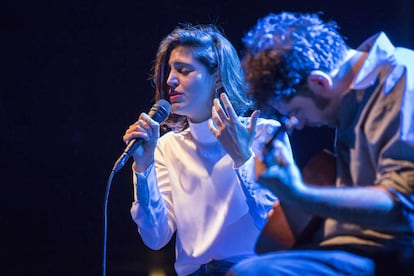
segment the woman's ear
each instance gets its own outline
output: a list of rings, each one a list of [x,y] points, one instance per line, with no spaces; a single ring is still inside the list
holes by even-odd
[[[215,85],[214,90],[215,88],[215,98],[219,98],[220,100],[220,94],[225,92],[225,90],[222,81],[221,77],[221,73],[220,70],[216,70],[214,73]]]
[[[318,70],[312,70],[307,79],[307,83],[310,89],[316,93],[319,93],[324,91],[329,90],[332,88],[333,84],[332,78],[326,73],[322,71]]]
[[[218,86],[222,85],[221,73],[220,70],[218,70],[218,69],[214,71],[213,76],[213,77],[215,81],[216,86]]]

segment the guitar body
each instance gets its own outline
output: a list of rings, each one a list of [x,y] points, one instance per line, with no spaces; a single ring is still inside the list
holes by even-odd
[[[296,206],[286,206],[277,201],[269,214],[269,219],[257,241],[255,249],[257,253],[263,253],[280,250],[289,249],[296,245],[299,245],[311,240],[315,235],[323,220],[321,218],[309,215]],[[336,170],[335,158],[333,154],[327,150],[323,150],[311,158],[304,167],[302,171],[302,177],[305,183],[310,185],[325,186],[335,186]]]

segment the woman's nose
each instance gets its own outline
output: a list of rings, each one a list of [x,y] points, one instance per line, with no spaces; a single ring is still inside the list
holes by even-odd
[[[173,88],[177,87],[179,82],[178,83],[178,78],[174,75],[176,74],[170,73],[167,79],[167,85],[172,88]]]

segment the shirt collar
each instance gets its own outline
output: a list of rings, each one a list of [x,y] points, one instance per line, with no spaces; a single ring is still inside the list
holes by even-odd
[[[363,65],[357,74],[351,86],[351,89],[364,89],[370,86],[376,79],[378,75],[378,71],[381,65],[388,61],[389,57],[392,55],[395,50],[395,48],[390,41],[383,31],[369,38],[363,43],[359,46],[357,50],[362,51],[368,52],[368,55]]]
[[[189,122],[189,125],[190,131],[196,142],[198,142],[204,144],[208,144],[217,142],[217,138],[211,132],[208,125],[208,120],[207,120],[200,123],[193,123]]]

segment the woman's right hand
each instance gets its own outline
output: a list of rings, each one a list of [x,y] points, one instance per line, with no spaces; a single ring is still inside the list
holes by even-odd
[[[127,144],[133,139],[140,139],[144,140],[142,144],[135,151],[132,155],[134,159],[134,170],[138,172],[142,172],[146,170],[150,164],[154,161],[154,153],[156,145],[160,135],[159,123],[151,119],[149,115],[145,113],[141,113],[138,120],[127,129],[123,137],[123,141]]]

